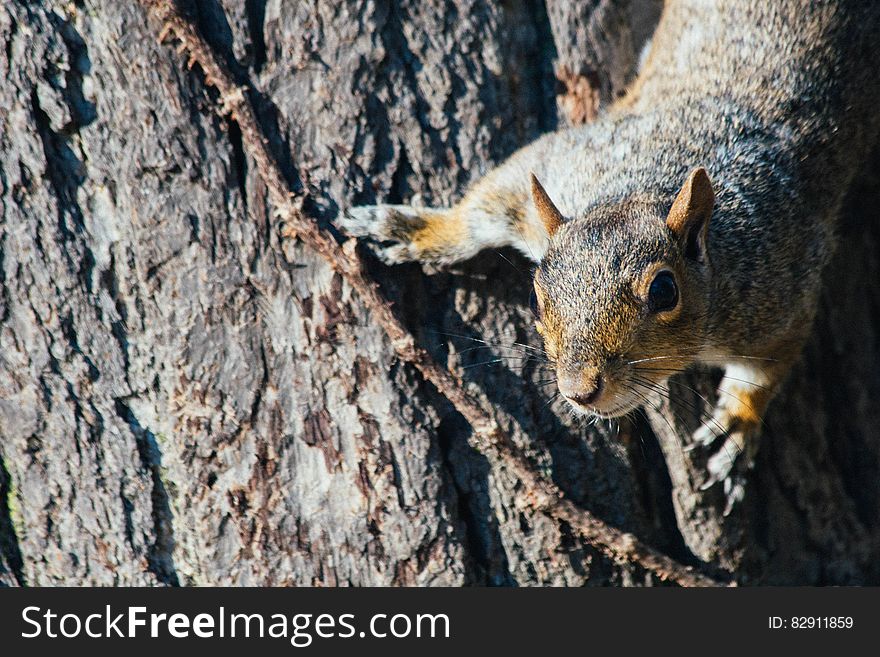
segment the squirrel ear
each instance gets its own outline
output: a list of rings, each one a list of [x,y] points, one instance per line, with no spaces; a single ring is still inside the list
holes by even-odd
[[[714,205],[714,194],[711,182],[705,169],[701,167],[691,172],[675,200],[667,216],[666,225],[684,244],[686,256],[703,262],[706,257],[706,241],[709,223]]]
[[[540,218],[549,236],[552,236],[564,222],[564,218],[554,204],[537,178],[534,173],[531,173],[531,191],[532,197]]]

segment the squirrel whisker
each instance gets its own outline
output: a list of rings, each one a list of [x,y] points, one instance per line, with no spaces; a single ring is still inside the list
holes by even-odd
[[[644,400],[644,405],[649,406],[653,406],[652,403],[644,393],[638,392],[634,389],[630,388],[637,396]],[[669,428],[673,435],[677,435],[678,433],[666,417],[662,413],[658,415],[662,418]],[[682,423],[680,418],[673,407],[670,405],[670,409],[674,416],[677,422]],[[677,446],[679,447],[679,451],[682,456],[684,455],[684,451],[680,443],[676,442]],[[642,411],[643,415],[650,426],[650,421],[646,413]],[[634,383],[639,383],[638,381],[634,381]]]
[[[490,346],[484,346],[472,347],[456,352],[457,355],[461,355],[470,352],[483,349],[503,349],[512,350],[517,352],[525,357],[529,357],[534,359],[538,362],[549,363],[547,359],[542,357],[540,354],[534,354],[516,347],[501,345],[494,345]]]
[[[439,331],[427,331],[436,335],[440,335],[448,337],[458,338],[480,343],[488,347],[510,348],[510,345],[505,345],[501,343],[495,343],[465,335]],[[538,347],[517,342],[513,342],[512,345],[543,354],[546,354],[546,350]]]
[[[686,424],[681,419],[675,412],[673,401],[667,388],[636,376],[633,380],[634,383],[657,393],[666,400],[670,402],[670,409],[675,416],[675,419],[682,424]],[[713,434],[717,437],[724,434],[725,431],[721,424],[717,422],[709,412],[698,407],[693,403],[686,399],[677,399],[677,402],[696,415],[700,421],[704,419],[713,424],[720,430],[721,434]],[[712,406],[705,398],[694,390],[694,392],[704,400],[710,408]]]
[[[641,372],[665,373],[678,374],[688,371],[686,369],[664,368],[635,368],[636,371]],[[771,391],[771,388],[768,387],[753,381],[735,377],[729,375],[725,375],[728,380],[735,381],[762,390]],[[678,385],[683,385],[679,382],[674,382]],[[743,400],[737,399],[739,401]]]
[[[527,355],[528,356],[506,356],[487,361],[465,365],[460,368],[463,370],[470,369],[476,367],[500,363],[510,360],[519,361],[523,361],[523,365],[532,357]]]

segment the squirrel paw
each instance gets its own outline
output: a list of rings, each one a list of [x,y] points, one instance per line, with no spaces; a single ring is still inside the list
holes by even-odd
[[[695,444],[707,447],[723,436],[722,446],[707,461],[708,476],[699,489],[704,491],[721,482],[726,501],[723,516],[729,515],[736,504],[743,499],[745,491],[745,475],[753,466],[758,443],[755,429],[740,428],[735,422],[720,435],[713,420],[712,427],[703,426],[695,435]]]
[[[407,206],[375,205],[354,207],[346,211],[337,220],[337,224],[351,236],[365,238],[369,240],[371,250],[383,261],[388,264],[397,264],[418,259],[418,252],[410,240],[413,234],[425,225],[425,221],[416,210]]]
[[[685,452],[690,452],[700,448],[708,448],[718,439],[727,435],[715,418],[711,420],[704,422],[692,436],[692,442],[683,448]]]

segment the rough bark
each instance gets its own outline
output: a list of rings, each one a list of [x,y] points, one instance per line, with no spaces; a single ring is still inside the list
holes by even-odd
[[[300,244],[283,253],[269,200],[233,122],[213,113],[217,98],[199,70],[158,40],[138,3],[6,3],[0,10],[0,418],[0,584],[651,584],[655,579],[637,566],[612,562],[557,521],[533,511],[516,479],[468,447],[468,424],[394,352],[358,297],[321,258]],[[861,227],[878,200],[868,177],[851,196],[846,247],[832,271],[814,341],[767,421],[769,429],[743,507],[722,520],[716,495],[690,492],[702,464],[680,450],[688,414],[661,408],[649,423],[639,420],[611,427],[578,427],[542,381],[549,376],[539,363],[508,358],[512,342],[538,344],[527,315],[528,265],[513,253],[491,254],[449,273],[376,266],[374,273],[419,341],[495,407],[498,421],[574,502],[685,562],[732,568],[746,582],[877,582],[879,449],[873,440],[880,380],[872,365],[878,343],[877,227]],[[292,189],[308,191],[307,212],[328,223],[342,206],[377,200],[446,203],[520,144],[571,119],[565,97],[586,84],[605,103],[623,91],[656,13],[656,2],[510,2],[205,1],[183,5],[232,71],[257,91],[260,118]],[[711,396],[711,373],[693,380]],[[554,82],[563,66],[574,85]]]

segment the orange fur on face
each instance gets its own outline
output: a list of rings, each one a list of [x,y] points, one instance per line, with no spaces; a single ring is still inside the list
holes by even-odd
[[[562,334],[558,327],[558,324],[552,314],[548,317],[546,297],[540,283],[540,271],[535,275],[534,286],[539,312],[535,324],[537,330],[544,340],[546,352],[551,360],[555,361],[558,357]]]

